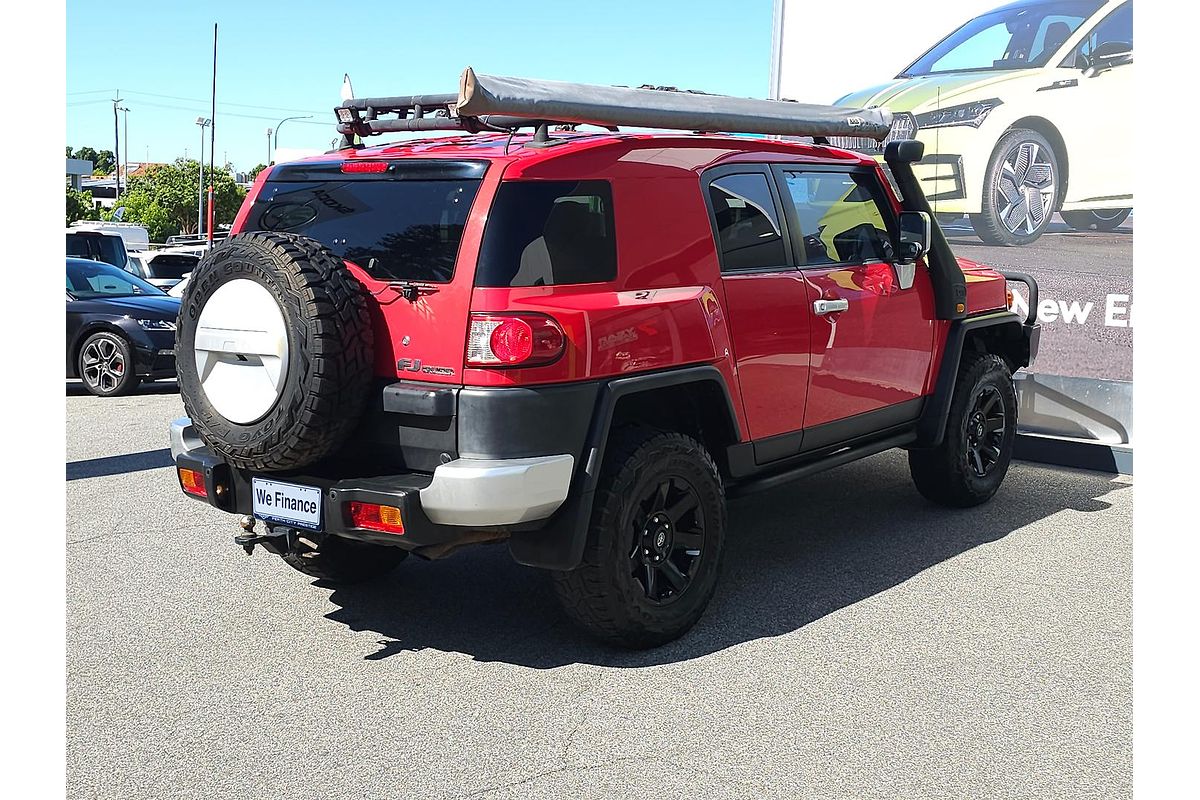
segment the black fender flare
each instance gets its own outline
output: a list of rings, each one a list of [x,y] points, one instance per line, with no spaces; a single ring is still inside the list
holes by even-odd
[[[740,439],[740,431],[731,394],[721,372],[714,365],[700,365],[667,371],[612,379],[605,382],[598,393],[589,429],[567,500],[543,526],[534,531],[513,531],[509,539],[509,549],[514,560],[524,565],[563,571],[573,569],[581,563],[590,523],[594,494],[597,487],[616,407],[621,398],[634,394],[670,387],[704,383],[716,383],[726,405],[735,440]]]
[[[989,329],[1004,330],[1005,334],[1023,343],[1025,357],[1017,359],[1013,369],[1028,365],[1036,353],[1041,326],[1030,322],[1022,323],[1020,316],[1010,311],[997,311],[950,322],[934,390],[925,404],[917,424],[917,440],[911,447],[918,448],[936,447],[941,444],[945,434],[948,415],[966,342],[970,334]]]

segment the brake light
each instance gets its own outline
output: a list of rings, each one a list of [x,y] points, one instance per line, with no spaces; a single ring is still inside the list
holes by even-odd
[[[341,173],[381,173],[386,172],[389,167],[388,162],[378,161],[347,161],[342,163],[341,168]]]
[[[392,506],[358,502],[349,502],[348,509],[351,525],[354,527],[402,535],[405,531],[400,509]]]
[[[558,323],[548,316],[533,314],[505,315],[471,314],[466,361],[467,366],[490,367],[519,366],[535,366],[547,364],[559,358],[565,348],[565,335]]]
[[[203,473],[189,468],[179,468],[178,472],[181,485],[185,492],[198,497],[207,498],[208,494]]]

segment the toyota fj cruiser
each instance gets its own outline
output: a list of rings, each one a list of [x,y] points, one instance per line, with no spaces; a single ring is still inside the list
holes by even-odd
[[[714,592],[726,535],[725,496],[770,487],[891,448],[906,448],[918,492],[936,503],[963,508],[995,494],[1012,457],[1017,409],[1012,374],[1035,356],[1038,326],[1009,312],[1005,276],[952,255],[912,174],[923,145],[899,141],[886,148],[890,176],[869,157],[825,145],[830,135],[887,136],[889,113],[658,90],[588,86],[477,75],[467,69],[457,95],[353,99],[336,109],[344,148],[261,172],[227,239],[204,257],[184,293],[177,342],[179,380],[187,417],[171,424],[171,446],[183,492],[242,518],[239,542],[249,553],[258,544],[306,574],[332,582],[377,578],[410,553],[433,560],[475,543],[504,542],[517,562],[549,570],[567,613],[596,636],[621,646],[650,647],[678,637],[697,621]],[[357,139],[382,132],[447,129],[462,134],[367,148]],[[694,134],[620,133],[615,125],[702,131]],[[728,131],[812,138],[812,143],[731,135]]]

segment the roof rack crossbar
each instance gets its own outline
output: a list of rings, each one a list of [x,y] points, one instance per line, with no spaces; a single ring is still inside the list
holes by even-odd
[[[462,73],[458,94],[420,95],[349,99],[336,109],[341,134],[367,136],[386,132],[448,130],[471,132],[509,130],[525,126],[590,124],[605,127],[621,126],[677,130],[819,137],[859,135],[881,141],[891,132],[891,112],[882,108],[856,109],[782,101],[740,98],[660,87],[627,88],[481,75],[469,67]],[[396,114],[396,119],[379,119],[380,115]]]

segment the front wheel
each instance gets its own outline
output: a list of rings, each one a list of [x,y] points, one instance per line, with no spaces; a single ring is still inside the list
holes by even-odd
[[[1061,212],[1062,219],[1073,229],[1079,231],[1112,231],[1119,227],[1129,216],[1132,211],[1131,207],[1121,209],[1113,209]]]
[[[1013,453],[1016,429],[1016,397],[1011,374],[1006,362],[998,356],[984,353],[975,353],[964,356],[955,388],[942,444],[934,448],[909,450],[910,473],[918,491],[926,498],[938,504],[953,507],[971,507],[987,501],[996,493],[1008,469]]]
[[[139,383],[132,346],[122,335],[105,331],[93,334],[84,343],[79,352],[78,373],[87,391],[94,395],[104,397],[126,394],[133,391]]]
[[[997,144],[985,175],[981,214],[970,214],[970,222],[977,235],[987,244],[1009,246],[1029,244],[1041,236],[1048,228],[1056,206],[1060,179],[1059,157],[1045,137],[1035,131],[1015,128],[1003,135]]]
[[[588,632],[609,643],[635,649],[654,647],[680,637],[698,621],[715,591],[724,538],[725,508],[722,480],[712,458],[700,443],[686,435],[644,428],[626,428],[615,433],[609,447],[595,500],[583,563],[574,570],[555,574],[554,588],[568,615]]]

